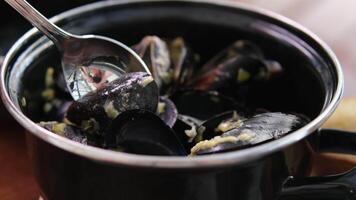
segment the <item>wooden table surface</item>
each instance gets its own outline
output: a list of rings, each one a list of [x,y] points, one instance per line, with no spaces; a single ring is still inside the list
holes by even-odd
[[[12,120],[1,121],[0,144],[0,200],[37,200],[39,192],[36,184],[33,177],[26,151],[24,132],[22,127]]]
[[[356,52],[356,39],[353,37],[356,33],[356,16],[355,7],[356,9],[356,1],[352,0],[345,0],[341,2],[337,0],[331,0],[327,1],[321,0],[316,0],[312,1],[308,0],[270,1],[271,0],[240,0],[243,2],[249,3],[272,10],[293,19],[311,30],[321,37],[326,43],[330,45],[342,63],[346,79],[346,96],[356,96],[355,86],[356,80]],[[1,123],[0,140],[0,200],[33,200],[38,199],[39,191],[31,171],[25,147],[25,140],[23,130],[17,123],[12,120],[6,120],[2,119]],[[355,157],[343,157],[327,154],[323,155],[319,155],[315,158],[315,162],[322,163],[323,168],[314,168],[313,174],[320,174],[331,173],[335,171],[341,171],[355,164]]]

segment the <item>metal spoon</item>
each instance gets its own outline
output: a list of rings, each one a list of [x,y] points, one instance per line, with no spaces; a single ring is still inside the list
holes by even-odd
[[[94,35],[85,35],[81,36],[68,33],[52,23],[34,8],[26,0],[4,0],[50,39],[56,46],[61,53],[62,59],[61,58],[63,72],[67,86],[75,101],[89,92],[97,89],[114,80],[123,74],[130,71],[144,71],[150,74],[149,70],[142,60],[135,52],[125,45],[112,39],[106,37]]]

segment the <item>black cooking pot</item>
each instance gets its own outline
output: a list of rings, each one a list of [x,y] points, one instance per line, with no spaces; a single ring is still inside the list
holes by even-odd
[[[58,66],[59,58],[58,53],[52,44],[34,29],[25,34],[12,48],[5,59],[1,74],[1,90],[4,103],[15,119],[27,129],[28,148],[34,168],[37,180],[41,188],[43,197],[50,200],[78,199],[167,200],[217,200],[302,199],[332,199],[336,194],[338,199],[343,196],[350,199],[354,197],[351,192],[356,186],[352,178],[354,172],[328,177],[304,178],[308,171],[310,154],[319,150],[355,153],[355,136],[349,133],[335,134],[337,131],[326,130],[318,131],[319,126],[333,113],[341,97],[343,85],[343,79],[339,63],[330,49],[313,34],[291,21],[275,14],[232,2],[194,1],[136,1],[110,1],[97,3],[71,10],[53,18],[57,24],[70,32],[78,34],[95,33],[115,38],[127,44],[134,44],[144,36],[154,34],[163,37],[183,36],[196,52],[200,54],[203,61],[237,39],[247,39],[256,43],[266,52],[266,56],[279,61],[285,68],[285,77],[276,81],[265,84],[249,97],[250,103],[272,110],[300,112],[307,115],[313,120],[300,129],[280,139],[243,150],[212,155],[199,156],[194,158],[178,157],[146,156],[109,151],[80,144],[54,134],[36,125],[37,116],[22,110],[19,105],[25,89],[32,90],[41,87],[44,71],[49,65]],[[319,192],[321,196],[314,196],[315,192]]]

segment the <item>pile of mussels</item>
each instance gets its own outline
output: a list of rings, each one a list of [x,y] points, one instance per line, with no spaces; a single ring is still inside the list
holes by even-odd
[[[245,85],[257,82],[266,82],[282,74],[283,70],[282,66],[276,61],[266,59],[261,49],[250,41],[239,40],[234,43],[215,56],[200,68],[196,66],[199,61],[199,56],[193,53],[192,49],[187,46],[182,38],[165,41],[155,36],[145,36],[142,41],[133,48],[145,61],[151,72],[152,76],[144,72],[136,72],[128,73],[100,89],[83,97],[77,101],[68,103],[61,109],[63,113],[62,122],[42,122],[38,124],[55,133],[81,143],[112,150],[138,154],[155,155],[173,155],[180,156],[209,154],[236,150],[249,147],[279,138],[303,126],[308,120],[302,115],[269,112],[263,109],[253,110],[246,107],[240,89]],[[42,95],[47,98],[50,93],[47,89]],[[47,76],[45,80],[53,80]],[[53,73],[50,69],[47,73]]]

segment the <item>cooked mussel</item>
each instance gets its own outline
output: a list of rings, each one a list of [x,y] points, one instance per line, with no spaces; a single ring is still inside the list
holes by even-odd
[[[264,81],[269,79],[277,74],[279,74],[282,69],[278,62],[274,61],[266,61],[255,57],[243,56],[236,56],[224,62],[219,64],[213,69],[202,74],[194,80],[193,85],[194,89],[205,90],[213,90],[226,89],[234,90],[234,87],[241,85],[247,84],[253,81]]]
[[[221,91],[222,89],[233,90],[238,89],[238,86],[245,85],[251,82],[262,81],[268,80],[282,73],[282,66],[276,61],[269,60],[265,59],[262,50],[255,44],[246,40],[238,40],[208,61],[197,74],[193,80],[189,82],[190,87],[201,90],[216,90]]]
[[[239,112],[235,110],[231,111],[229,111],[222,113],[210,118],[198,126],[198,130],[204,130],[198,133],[201,135],[198,135],[196,142],[199,142],[203,140],[209,140],[226,132],[233,129],[238,128],[243,124],[242,121],[245,120],[244,114]]]
[[[197,137],[201,135],[200,132],[204,131],[203,129],[199,129],[200,125],[201,125],[202,121],[193,117],[185,115],[179,114],[176,122],[173,127],[173,129],[178,137],[188,153],[190,150],[195,144],[197,140]]]
[[[161,96],[159,100],[156,113],[168,126],[172,128],[174,125],[177,119],[178,113],[177,109],[174,103],[167,97]]]
[[[153,79],[149,74],[143,72],[127,73],[106,87],[86,95],[77,101],[72,103],[67,111],[66,118],[69,122],[74,124],[82,129],[85,133],[102,135],[105,131],[106,127],[121,113],[128,110],[137,109],[142,109],[155,112],[158,104],[158,89]]]
[[[186,44],[183,38],[179,37],[172,40],[169,44],[169,48],[170,56],[172,63],[172,67],[174,71],[173,76],[175,87],[180,87],[185,85],[193,76],[196,69],[196,65],[199,61],[199,57],[195,54],[193,52]]]
[[[238,40],[217,54],[212,58],[205,64],[204,65],[200,71],[200,74],[203,74],[215,68],[220,64],[225,62],[230,59],[238,56],[241,57],[251,57],[259,59],[263,59],[264,55],[262,51],[257,45],[250,41],[246,40]]]
[[[187,115],[196,118],[200,120],[205,120],[211,117],[224,112],[231,110],[243,110],[241,105],[235,100],[231,98],[221,95],[215,91],[206,91],[190,90],[185,91],[181,91],[174,94],[171,98],[175,104],[180,114]]]
[[[38,125],[58,135],[65,137],[69,139],[83,144],[87,144],[87,140],[86,136],[81,133],[81,132],[77,127],[69,125],[65,123],[61,123],[54,121],[50,121],[52,122],[42,122],[38,123]]]
[[[141,41],[141,42],[133,46],[133,48],[140,56],[144,61],[148,67],[152,74],[159,88],[165,87],[172,82],[173,71],[171,68],[171,63],[169,51],[166,42],[162,40],[156,36],[145,36]]]
[[[200,142],[194,146],[191,150],[191,155],[202,154],[208,154],[229,151],[248,147],[268,141],[272,140],[277,139],[292,131],[296,130],[301,127],[306,123],[305,118],[290,114],[276,113],[262,113],[255,116],[249,119],[243,120],[241,125],[224,133],[220,136],[217,136],[209,140],[205,140]]]
[[[155,114],[144,110],[131,110],[121,113],[113,122],[108,129],[106,139],[105,138],[106,143],[109,148],[114,148],[118,146],[122,148],[124,152],[149,155],[179,155],[181,156],[186,155],[184,148],[172,129]]]
[[[64,119],[65,116],[68,109],[73,102],[74,101],[54,101],[53,103],[54,105],[57,109],[56,113],[57,119],[61,119],[60,120]]]
[[[75,102],[70,102],[63,77],[52,68],[48,68],[45,78],[44,89],[41,93],[41,102],[38,106],[48,113],[49,119],[64,122],[56,122],[40,123],[44,128],[70,139],[86,144],[122,152],[149,155],[162,155],[185,156],[190,151],[191,155],[211,154],[246,148],[279,138],[303,126],[308,120],[300,114],[287,114],[276,112],[270,112],[254,101],[254,93],[269,92],[258,89],[269,81],[274,84],[283,79],[273,79],[281,75],[284,70],[279,62],[266,57],[261,48],[252,42],[245,40],[238,40],[216,55],[202,66],[196,66],[199,62],[199,57],[181,37],[173,39],[168,38],[164,40],[156,36],[146,36],[137,44],[132,47],[145,61],[152,74],[141,72],[135,72],[135,66],[128,66],[128,73],[107,84],[104,79],[98,79],[97,73],[87,72],[93,80],[93,84],[104,82],[97,91],[89,93]],[[35,107],[31,105],[22,106],[27,109]],[[65,115],[63,120],[63,110],[67,110]],[[25,98],[22,104],[26,105]]]

